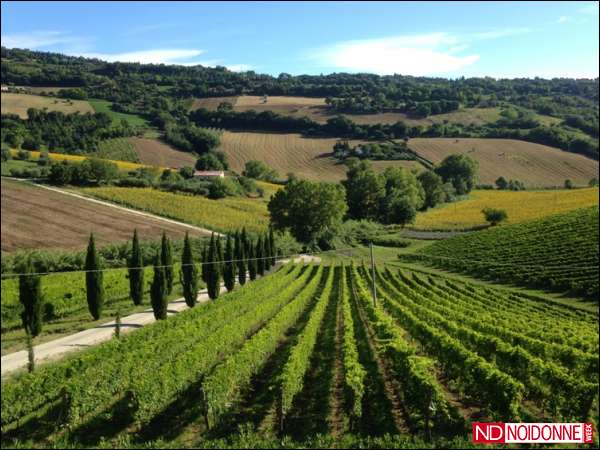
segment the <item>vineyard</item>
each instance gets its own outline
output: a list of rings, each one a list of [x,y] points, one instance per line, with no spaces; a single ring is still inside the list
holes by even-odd
[[[256,199],[232,197],[218,200],[213,200],[198,196],[165,192],[149,188],[100,187],[96,188],[84,188],[79,190],[84,194],[169,218],[181,221],[190,224],[205,227],[215,231],[225,232],[239,229],[243,227],[252,232],[262,232],[268,225],[268,214],[266,202]]]
[[[41,366],[35,373],[19,375],[2,383],[2,445],[43,441],[45,445],[96,445],[101,441],[136,446],[156,442],[160,445],[210,446],[240,430],[258,430],[262,436],[287,436],[307,443],[320,434],[335,439],[349,435],[367,438],[412,435],[427,441],[465,436],[472,420],[520,421],[598,421],[598,315],[515,293],[380,267],[375,270],[377,302],[373,302],[371,271],[363,266],[286,264],[273,273],[225,296],[101,345],[62,362]]]
[[[404,258],[488,278],[501,280],[518,284],[530,285],[557,291],[570,291],[580,295],[598,296],[598,274],[599,212],[598,205],[529,222],[491,229],[438,242],[413,255]]]

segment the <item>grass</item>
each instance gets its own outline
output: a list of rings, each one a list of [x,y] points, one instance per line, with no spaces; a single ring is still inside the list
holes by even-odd
[[[31,169],[35,169],[39,167],[36,162],[30,161],[17,160],[11,159],[13,160],[3,161],[1,164],[1,176],[11,176],[11,172],[13,169],[18,170]]]
[[[208,199],[204,197],[160,191],[150,188],[134,188],[100,187],[98,188],[84,188],[79,190],[81,193],[127,206],[136,209],[150,212],[155,214],[213,230],[223,232],[235,231],[245,226],[248,231],[257,232],[263,232],[268,227],[269,217],[266,205],[266,199],[254,199],[233,197],[217,200]]]
[[[95,155],[101,158],[107,159],[124,161],[137,163],[141,162],[136,152],[134,147],[127,138],[112,138],[100,142],[98,150]]]
[[[517,223],[589,206],[598,205],[598,188],[586,188],[570,190],[521,191],[474,190],[466,200],[448,203],[418,214],[415,222],[410,228],[421,230],[463,230],[487,225],[481,210],[487,207],[502,209],[506,211],[508,215],[507,224]]]
[[[35,95],[8,93],[1,93],[1,108],[3,114],[15,114],[22,118],[27,118],[27,109],[32,108],[51,111],[59,111],[65,113],[73,113],[77,112],[84,113],[88,112],[93,114],[94,110],[88,101],[77,100],[73,100]]]
[[[415,138],[409,140],[408,146],[426,159],[436,164],[451,154],[464,154],[477,161],[479,165],[478,172],[479,182],[483,184],[493,184],[498,177],[503,176],[506,180],[513,179],[521,181],[530,188],[541,187],[563,187],[565,179],[571,179],[576,186],[587,186],[590,179],[597,176],[599,168],[598,161],[592,160],[582,155],[563,151],[549,146],[517,140],[505,139],[459,138]]]
[[[92,99],[88,101],[93,108],[96,113],[105,113],[110,116],[114,125],[119,124],[122,120],[126,120],[131,126],[145,127],[149,126],[148,122],[143,118],[137,115],[124,113],[113,111],[111,107],[112,103],[106,100]]]
[[[165,167],[179,168],[185,166],[194,166],[197,158],[190,153],[179,150],[157,138],[141,137],[133,137],[127,139],[139,160],[144,163],[150,165]]]

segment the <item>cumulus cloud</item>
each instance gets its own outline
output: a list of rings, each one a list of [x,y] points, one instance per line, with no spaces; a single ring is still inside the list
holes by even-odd
[[[571,20],[571,17],[569,16],[560,16],[558,20],[557,19],[557,23],[565,23]]]
[[[135,63],[176,64],[182,64],[191,58],[193,58],[205,53],[203,50],[193,49],[152,49],[150,50],[137,51],[118,53],[95,53],[93,52],[80,54],[80,56],[91,58],[96,58],[110,62],[131,62]]]

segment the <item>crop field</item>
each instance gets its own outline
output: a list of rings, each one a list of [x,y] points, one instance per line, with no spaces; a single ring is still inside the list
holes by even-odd
[[[299,177],[311,180],[326,181],[338,181],[344,179],[347,171],[346,165],[331,156],[336,138],[305,138],[298,134],[288,133],[268,133],[234,132],[226,131],[222,134],[220,149],[226,153],[231,169],[239,173],[243,172],[245,163],[249,160],[260,160],[276,170],[282,178],[289,172],[293,172]],[[413,168],[422,168],[419,163],[412,161],[376,161],[372,163],[376,170],[381,171],[390,166],[399,166]],[[360,141],[350,141],[351,145],[356,145]]]
[[[113,138],[98,142],[99,146],[98,150],[95,154],[95,156],[105,159],[125,161],[139,163],[140,160],[133,145],[131,143],[127,138]]]
[[[136,227],[141,238],[146,240],[159,238],[163,230],[175,238],[182,238],[189,229],[191,235],[199,234],[186,227],[139,215],[48,190],[25,183],[2,179],[1,184],[1,201],[2,251],[13,251],[19,249],[41,248],[58,249],[83,249],[88,242],[89,232],[93,232],[99,245],[130,239]]]
[[[84,194],[169,218],[221,232],[235,231],[244,227],[253,232],[263,232],[268,228],[269,218],[265,199],[236,198],[237,197],[214,200],[198,196],[167,192],[148,188],[99,187],[97,188],[83,188],[78,191]]]
[[[49,159],[53,161],[58,161],[81,162],[90,157],[95,155],[86,156],[66,154],[56,153],[48,153]],[[144,167],[149,167],[146,165],[127,161],[109,160],[118,166],[119,170],[125,171],[129,171]],[[38,161],[41,152],[37,151],[28,151],[31,161]],[[14,149],[10,149],[11,153],[13,157],[18,157],[18,151]]]
[[[564,151],[539,144],[516,140],[504,139],[454,138],[416,138],[410,140],[408,145],[421,156],[436,164],[451,154],[465,154],[479,163],[479,179],[481,184],[493,184],[498,177],[503,176],[506,180],[514,179],[524,182],[527,187],[546,187],[563,186],[566,179],[571,179],[575,185],[587,186],[590,179],[598,177],[599,163],[581,155]]]
[[[166,143],[158,139],[133,137],[126,140],[133,146],[135,152],[140,161],[145,164],[154,166],[174,168],[179,168],[185,166],[194,166],[196,161],[196,157],[189,153],[178,150]]]
[[[557,291],[565,291],[598,298],[598,276],[599,214],[598,205],[523,223],[495,228],[436,242],[413,255],[406,256],[411,260],[416,260],[432,265],[478,276]]]
[[[1,108],[3,114],[15,114],[22,118],[27,118],[27,110],[30,108],[40,109],[41,110],[46,109],[49,111],[59,111],[67,114],[76,112],[85,113],[87,112],[94,113],[94,109],[87,101],[66,99],[27,94],[7,93],[1,93]]]
[[[487,225],[481,210],[485,208],[496,208],[506,210],[508,217],[506,223],[511,224],[539,218],[584,207],[598,205],[599,188],[585,188],[569,190],[521,191],[473,190],[467,199],[443,205],[418,214],[412,228],[422,230],[463,230]]]
[[[105,113],[110,116],[114,124],[119,124],[122,120],[126,120],[129,124],[133,126],[144,127],[148,127],[148,122],[140,116],[132,114],[117,112],[112,110],[111,107],[112,103],[106,100],[90,99],[89,102],[95,112],[99,113],[100,112]]]
[[[61,362],[43,365],[35,373],[18,375],[2,382],[2,443],[5,448],[16,440],[53,446],[76,445],[140,446],[155,442],[170,446],[219,447],[218,440],[242,430],[249,437],[255,429],[263,437],[282,435],[307,443],[319,433],[337,440],[349,434],[370,440],[387,435],[399,448],[402,438],[456,438],[466,443],[471,421],[584,421],[598,419],[598,316],[542,299],[533,299],[516,293],[378,267],[376,273],[378,302],[374,305],[369,289],[371,272],[363,266],[287,264],[274,273],[223,296],[223,300],[202,305],[103,344]]]

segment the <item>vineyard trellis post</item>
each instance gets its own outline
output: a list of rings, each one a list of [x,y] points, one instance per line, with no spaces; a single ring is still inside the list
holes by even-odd
[[[375,270],[373,252],[373,247],[372,242],[369,243],[370,255],[371,262],[372,278],[372,289],[373,301],[374,307],[376,307],[377,301],[376,291]]]

